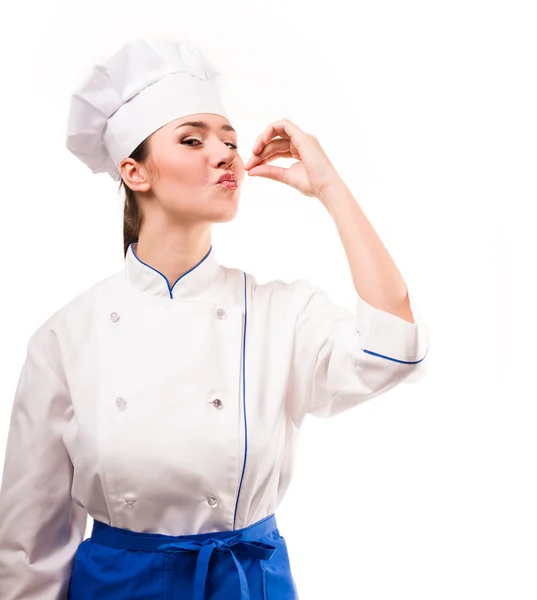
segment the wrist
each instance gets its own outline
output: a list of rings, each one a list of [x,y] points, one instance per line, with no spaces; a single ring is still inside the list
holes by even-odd
[[[322,187],[317,196],[320,201],[329,209],[330,204],[334,202],[344,194],[350,192],[344,181],[340,178],[330,181]]]

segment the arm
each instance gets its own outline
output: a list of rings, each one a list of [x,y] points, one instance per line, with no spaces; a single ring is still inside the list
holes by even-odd
[[[428,330],[418,311],[413,298],[409,294],[409,300],[413,313],[413,323],[390,313],[374,308],[357,295],[355,311],[336,305],[322,289],[301,278],[292,283],[294,295],[306,300],[296,322],[289,391],[293,421],[299,428],[306,414],[322,417],[332,417],[388,390],[412,375],[414,381],[421,377],[428,344]]]
[[[28,345],[26,358],[20,373],[13,402],[0,491],[0,597],[4,600],[66,600],[74,555],[85,533],[87,514],[84,508],[72,501],[71,490],[73,467],[63,440],[64,429],[74,414],[66,384],[35,344],[33,336]]]
[[[390,389],[407,378],[416,381],[423,375],[422,362],[427,353],[429,335],[427,327],[394,262],[348,188],[341,179],[337,179],[324,188],[319,198],[334,220],[347,256],[356,292],[356,308],[354,312],[334,304],[322,289],[304,280],[294,281],[295,292],[307,299],[296,322],[291,384],[293,420],[299,427],[306,414],[323,417],[331,417],[374,397]]]
[[[334,220],[348,260],[356,293],[370,306],[390,313],[412,323],[413,317],[406,285],[392,258],[349,189],[341,179],[337,179],[324,189],[319,198]]]

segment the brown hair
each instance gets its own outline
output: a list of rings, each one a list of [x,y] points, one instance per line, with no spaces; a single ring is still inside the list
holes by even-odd
[[[138,237],[143,221],[143,217],[138,198],[133,190],[132,191],[121,178],[118,190],[123,187],[125,195],[124,206],[123,240],[124,246],[124,258],[130,245],[130,244],[138,241]],[[149,137],[141,142],[128,157],[141,163],[147,162],[149,155]]]

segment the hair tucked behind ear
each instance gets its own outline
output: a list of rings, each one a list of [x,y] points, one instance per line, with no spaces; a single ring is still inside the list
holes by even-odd
[[[129,188],[121,178],[119,185],[118,191],[123,187],[125,195],[124,204],[124,222],[123,226],[124,258],[130,245],[130,244],[138,241],[138,236],[143,220],[139,201],[134,191]],[[147,138],[128,156],[140,163],[147,161],[149,154],[149,138]]]

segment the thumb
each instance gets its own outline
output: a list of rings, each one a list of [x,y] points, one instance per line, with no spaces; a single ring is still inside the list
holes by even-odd
[[[257,166],[259,167],[254,167],[252,168],[247,170],[248,175],[260,176],[261,174],[262,176],[265,171],[266,170],[262,167],[261,167]]]
[[[277,181],[284,182],[284,178],[286,169],[272,165],[264,165],[258,166],[252,168],[247,171],[250,175],[257,176],[265,177]]]

